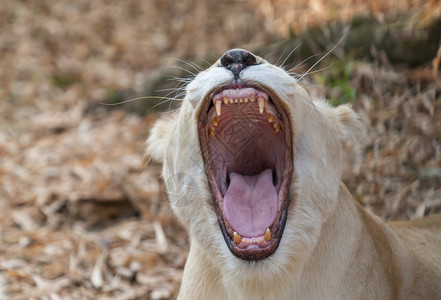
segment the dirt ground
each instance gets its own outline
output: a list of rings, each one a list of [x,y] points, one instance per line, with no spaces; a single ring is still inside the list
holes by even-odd
[[[154,75],[184,63],[218,56],[229,48],[240,47],[252,50],[265,47],[315,26],[337,21],[349,22],[357,14],[373,14],[378,20],[400,11],[428,10],[441,19],[441,7],[438,1],[411,1],[275,0],[211,1],[197,0],[177,1],[165,0],[143,1],[56,1],[36,1],[1,1],[0,13],[0,299],[168,299],[176,297],[188,248],[186,233],[173,216],[167,204],[157,165],[148,163],[143,151],[149,129],[157,114],[128,112],[123,106],[107,107],[99,103],[126,100],[126,96],[143,96]],[[335,62],[319,67],[302,81],[311,94],[352,103],[366,127],[367,132],[358,145],[348,145],[347,163],[343,179],[359,202],[386,220],[409,219],[441,212],[441,77],[439,67],[441,52],[430,61],[411,69],[391,64],[381,50],[371,48],[372,59],[348,60],[345,56],[330,54]],[[189,74],[196,71],[187,64]],[[283,58],[293,49],[286,49]]]

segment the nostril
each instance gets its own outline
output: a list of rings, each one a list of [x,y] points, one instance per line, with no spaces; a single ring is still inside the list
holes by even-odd
[[[221,58],[221,62],[222,66],[226,67],[232,63],[232,60],[230,56],[229,55],[225,55],[225,53]]]
[[[251,65],[255,65],[257,61],[255,56],[251,53],[247,51],[244,51],[242,60],[247,66]]]
[[[257,58],[250,52],[245,50],[239,49],[234,49],[226,52],[221,58],[220,62],[222,66],[228,68],[234,75],[236,79],[242,70],[248,66],[257,64]]]

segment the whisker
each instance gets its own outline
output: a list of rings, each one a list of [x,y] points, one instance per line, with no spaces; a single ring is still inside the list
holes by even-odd
[[[169,98],[161,96],[142,96],[144,97],[139,97],[133,98],[116,103],[111,103],[99,102],[99,104],[107,106],[113,106],[120,105],[131,102],[141,100],[155,100],[159,99],[164,100],[164,99],[169,100],[177,100],[174,98]]]
[[[326,57],[341,43],[346,36],[349,30],[350,26],[351,25],[347,26],[347,27],[345,32],[338,42],[321,58],[308,69],[299,79],[300,80],[302,80],[304,76],[308,75],[311,70]]]
[[[168,79],[170,81],[172,81],[173,80],[181,82],[186,82],[184,83],[190,82],[192,81],[194,77],[183,77],[183,78],[175,76],[173,76]]]
[[[177,95],[185,95],[185,87],[176,87],[178,88],[163,89],[164,93],[167,89],[168,93],[163,96],[166,98],[173,94],[174,92],[174,94],[173,98],[180,97]],[[160,92],[162,91],[157,91]]]
[[[179,91],[184,90],[184,87],[176,87],[172,88],[167,88],[161,89],[154,91],[159,93],[162,92],[167,92],[179,90]]]
[[[331,68],[333,64],[332,62],[330,65],[314,71],[310,72],[309,75],[313,74],[318,73]],[[297,73],[293,74],[291,73],[293,72],[287,72],[295,78],[297,79],[298,78],[296,77],[301,75]]]
[[[197,74],[189,70],[179,66],[167,66],[164,68],[172,68],[180,70],[192,75],[192,76],[196,77]]]
[[[170,98],[166,98],[162,101],[161,101],[153,106],[151,107],[154,108],[155,108],[165,103],[170,102],[169,110],[170,108],[171,110],[171,105],[174,100],[183,101],[183,99]]]
[[[194,78],[193,76],[191,77],[183,77],[183,78],[175,76],[172,76],[166,80],[171,81],[176,81],[180,84],[187,84],[191,82]]]
[[[204,59],[200,59],[206,64],[204,69],[205,69],[211,66],[212,64],[213,66],[213,63],[208,61]]]
[[[193,68],[195,71],[200,72],[204,69],[195,63],[187,60],[176,58],[177,61],[184,63],[189,66]]]
[[[279,57],[275,63],[276,66],[279,66],[279,62],[282,58],[285,53],[286,49],[287,48],[285,48],[282,53]]]
[[[298,47],[300,47],[302,43],[300,43],[292,50],[291,51],[288,55],[284,60],[281,65],[281,66],[283,69],[286,62],[292,54],[296,51]]]
[[[287,68],[288,72],[292,72],[291,71],[302,67],[307,64],[306,63],[306,62],[311,59],[315,57],[321,55],[319,54],[314,54],[305,59],[304,60],[293,67],[289,67]]]

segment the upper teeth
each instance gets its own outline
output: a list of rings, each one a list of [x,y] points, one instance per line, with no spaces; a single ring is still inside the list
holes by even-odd
[[[216,110],[217,116],[220,116],[221,114],[221,110],[222,102],[221,100],[217,100],[216,103]]]
[[[260,98],[262,97],[258,98],[259,110],[260,113],[263,113],[265,104],[264,98]]]
[[[215,129],[218,125],[220,116],[222,111],[222,105],[237,103],[246,103],[255,101],[255,95],[253,94],[248,97],[242,98],[228,98],[224,95],[223,99],[219,99],[215,101],[215,105],[216,117],[212,121],[211,127],[209,127],[208,131],[209,135],[214,135]],[[266,102],[265,98],[259,96],[257,99],[259,113],[262,114],[265,112],[265,116],[269,123],[273,123],[274,122],[273,126],[276,133],[282,130],[281,124],[277,122],[277,120],[271,111],[265,111],[265,103]]]
[[[212,125],[216,127],[217,126],[219,121],[219,117],[215,117],[212,121]]]
[[[266,114],[269,123],[272,123],[274,120],[274,118],[272,114],[268,113],[267,112],[267,116]]]
[[[215,101],[215,105],[217,116],[221,116],[221,108],[223,104],[226,104],[231,103],[229,104],[238,103],[243,103],[254,102],[255,100],[255,96],[251,95],[249,100],[247,97],[243,98],[230,98],[224,97],[223,99],[219,99]],[[265,100],[263,97],[259,97],[257,100],[259,107],[259,112],[263,114],[265,107]]]

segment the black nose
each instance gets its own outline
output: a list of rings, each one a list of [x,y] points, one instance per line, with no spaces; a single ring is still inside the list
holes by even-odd
[[[235,78],[239,78],[239,73],[248,66],[253,65],[257,63],[256,57],[251,53],[245,50],[237,49],[233,49],[235,50],[230,50],[223,54],[220,61],[222,65],[228,69],[233,73]]]

